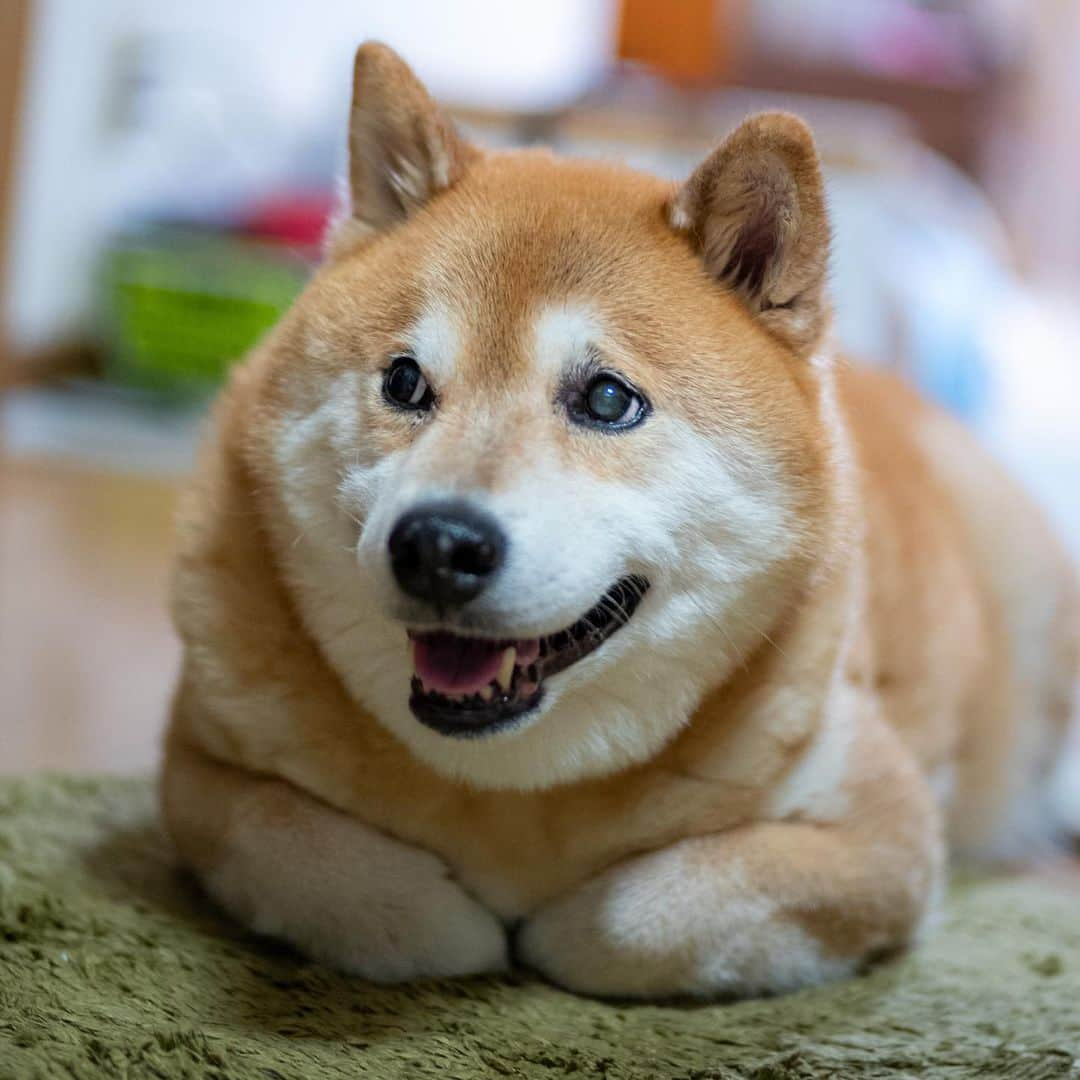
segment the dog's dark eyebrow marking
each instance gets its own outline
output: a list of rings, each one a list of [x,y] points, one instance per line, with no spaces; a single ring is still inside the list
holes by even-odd
[[[605,363],[605,359],[603,354],[599,347],[592,342],[586,347],[585,354],[585,360],[590,373],[596,370],[605,370],[610,366]]]
[[[603,371],[616,370],[606,363],[602,354],[596,346],[590,343],[579,355],[575,355],[565,366],[560,374],[559,381],[561,387],[565,388]]]

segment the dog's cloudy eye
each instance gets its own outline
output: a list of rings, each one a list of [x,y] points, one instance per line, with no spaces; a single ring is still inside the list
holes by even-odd
[[[384,377],[383,390],[385,397],[394,404],[405,409],[423,411],[429,410],[434,402],[434,394],[416,362],[412,357],[401,356],[394,359]]]
[[[604,374],[591,379],[585,390],[584,401],[584,411],[591,422],[610,427],[624,428],[637,423],[645,415],[645,406],[641,397],[621,380],[610,375]]]

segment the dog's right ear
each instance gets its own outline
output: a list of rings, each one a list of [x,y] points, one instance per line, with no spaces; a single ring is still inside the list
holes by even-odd
[[[402,222],[440,191],[450,187],[462,174],[476,151],[461,138],[404,60],[387,45],[369,41],[359,47],[355,58],[353,92],[349,129],[349,213],[336,226],[330,241],[332,249]]]
[[[803,122],[785,113],[764,113],[744,121],[695,171],[675,196],[669,210],[672,225],[692,238],[710,275],[737,295],[757,320],[801,355],[809,355],[818,345],[828,323],[828,306],[825,294],[830,234],[822,173],[811,133]]]

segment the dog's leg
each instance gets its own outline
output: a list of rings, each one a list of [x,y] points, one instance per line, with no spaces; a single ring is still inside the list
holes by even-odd
[[[228,911],[257,932],[285,940],[316,959],[343,970],[385,983],[419,977],[460,975],[498,970],[506,966],[506,937],[501,923],[450,878],[445,865],[433,855],[398,841],[310,797],[288,783],[258,777],[217,762],[174,740],[168,751],[163,780],[163,800],[167,824],[187,864],[195,868],[209,893]]]
[[[559,984],[578,991],[608,996],[726,995],[743,996],[785,991],[849,974],[874,959],[904,946],[918,929],[936,893],[941,870],[940,822],[920,779],[909,769],[903,778],[882,776],[884,797],[867,783],[848,807],[843,821],[828,824],[788,821],[754,823],[714,835],[691,838],[615,866],[539,910],[521,929],[516,948],[521,959]]]

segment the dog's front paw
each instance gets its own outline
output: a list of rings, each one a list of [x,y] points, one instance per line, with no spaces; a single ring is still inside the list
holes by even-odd
[[[558,985],[582,993],[600,996],[645,997],[709,993],[713,988],[701,963],[698,920],[705,912],[672,901],[672,893],[688,892],[687,870],[675,849],[613,869],[541,908],[521,927],[515,940],[516,958]]]
[[[444,877],[426,882],[420,894],[370,906],[360,903],[345,934],[340,938],[318,931],[309,938],[307,952],[344,971],[386,984],[428,977],[451,977],[502,971],[508,967],[507,940],[503,926],[495,916],[467,894],[453,880]]]
[[[601,996],[656,998],[680,996],[747,996],[792,989],[849,974],[859,962],[858,954],[834,954],[786,912],[751,876],[737,849],[748,845],[732,835],[691,839],[617,865],[539,910],[521,929],[515,944],[518,958],[554,982],[574,991]]]
[[[644,911],[640,920],[628,912],[611,909],[592,892],[571,895],[542,910],[520,928],[513,947],[518,960],[552,982],[574,992],[601,997],[655,998],[710,995],[717,989],[695,948],[694,931],[689,927],[682,933]]]
[[[248,802],[228,840],[224,859],[203,876],[208,889],[225,907],[259,933],[285,940],[313,958],[344,971],[380,982],[399,982],[415,978],[467,975],[504,970],[507,966],[507,939],[502,923],[451,878],[444,863],[434,855],[394,839],[282,785],[263,785]]]
[[[649,980],[648,957],[611,948],[607,928],[599,927],[592,919],[576,917],[585,913],[566,911],[566,905],[556,905],[545,909],[521,926],[515,939],[514,950],[517,959],[555,984],[576,992],[599,996],[648,996],[649,992],[644,984]]]

